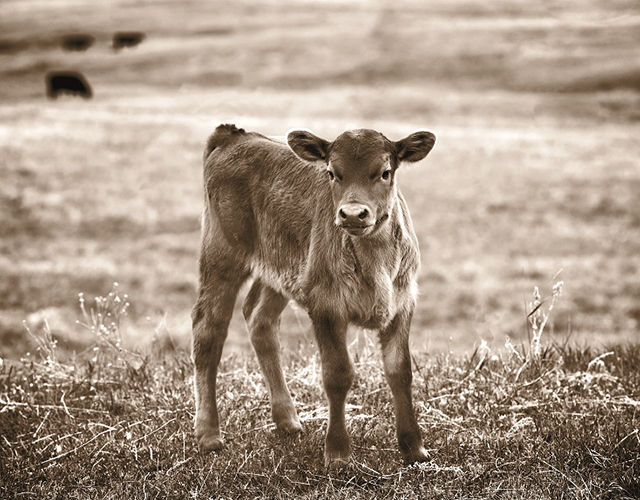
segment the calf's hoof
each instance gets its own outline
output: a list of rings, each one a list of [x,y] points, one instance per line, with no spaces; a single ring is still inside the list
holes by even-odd
[[[350,458],[350,447],[347,439],[347,443],[342,443],[342,446],[338,447],[327,445],[325,449],[325,466],[330,470],[340,470],[344,468],[348,465]]]
[[[428,453],[423,446],[419,446],[419,447],[412,449],[403,452],[404,464],[409,465],[418,462],[425,462],[430,460]]]
[[[296,434],[300,432],[302,428],[292,403],[282,404],[275,403],[273,407],[272,412],[272,418],[278,430],[288,434]]]
[[[219,434],[213,431],[204,432],[196,433],[196,436],[199,450],[204,453],[221,450],[224,446],[224,442]]]
[[[276,426],[279,431],[290,435],[294,435],[300,433],[302,429],[301,425],[297,419],[288,419],[286,420],[280,421],[276,423]]]
[[[345,469],[349,463],[349,457],[325,457],[325,466],[328,470],[333,471],[339,471]]]

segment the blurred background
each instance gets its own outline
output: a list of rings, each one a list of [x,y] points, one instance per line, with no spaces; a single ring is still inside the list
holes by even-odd
[[[190,310],[196,297],[203,146],[218,123],[227,122],[271,136],[302,126],[330,140],[347,128],[371,127],[396,140],[421,127],[433,130],[439,139],[432,153],[420,164],[403,167],[399,178],[421,245],[420,298],[412,329],[413,346],[431,353],[471,351],[482,339],[499,348],[508,336],[516,343],[527,341],[527,308],[535,285],[546,298],[556,280],[564,280],[564,290],[545,331],[554,341],[595,345],[638,340],[640,314],[640,4],[635,0],[528,1],[490,0],[407,1],[403,0],[262,1],[4,0],[0,3],[0,357],[18,357],[34,347],[27,330],[37,334],[47,321],[63,352],[79,352],[94,339],[82,324],[77,294],[84,293],[87,308],[118,281],[120,293],[128,292],[130,307],[122,327],[127,348],[143,348],[154,339],[169,348],[189,348]],[[311,341],[306,313],[293,306],[286,309],[282,323],[283,343],[293,346]],[[240,295],[226,351],[250,349],[239,307],[246,289]]]

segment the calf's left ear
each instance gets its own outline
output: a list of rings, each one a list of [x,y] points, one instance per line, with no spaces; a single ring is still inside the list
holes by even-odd
[[[304,160],[311,162],[326,162],[330,143],[327,141],[305,130],[297,130],[289,133],[287,137],[288,144],[295,154]]]
[[[426,131],[418,131],[401,140],[395,142],[396,151],[399,161],[414,162],[422,160],[432,149],[436,141],[436,137],[432,132]]]

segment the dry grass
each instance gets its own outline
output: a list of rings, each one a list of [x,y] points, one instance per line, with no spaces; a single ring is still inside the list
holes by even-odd
[[[193,408],[191,363],[185,351],[169,353],[156,346],[144,356],[120,349],[113,340],[121,336],[113,320],[123,308],[117,290],[86,311],[94,347],[69,363],[58,360],[55,343],[46,329],[36,334],[40,349],[19,361],[0,364],[0,413],[3,431],[0,446],[0,497],[22,498],[26,495],[42,498],[457,498],[578,498],[582,499],[635,498],[640,494],[640,417],[640,348],[619,346],[604,352],[549,345],[545,339],[530,349],[510,346],[500,354],[483,345],[469,357],[442,355],[428,359],[422,354],[414,360],[414,394],[417,414],[432,460],[422,465],[403,467],[395,442],[391,398],[374,345],[365,337],[350,346],[358,374],[348,401],[347,422],[355,447],[352,463],[342,472],[328,473],[323,466],[322,455],[327,409],[322,393],[319,360],[308,348],[287,355],[287,377],[304,430],[296,439],[279,435],[271,422],[266,390],[254,358],[236,354],[225,359],[221,365],[219,398],[226,448],[218,454],[199,455],[192,433]],[[546,301],[529,318],[542,335],[541,322],[550,311]]]

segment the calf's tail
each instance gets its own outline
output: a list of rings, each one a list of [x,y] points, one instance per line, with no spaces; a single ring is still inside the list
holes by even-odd
[[[210,155],[216,148],[220,147],[246,133],[244,129],[239,129],[233,124],[221,124],[216,128],[214,132],[209,138],[206,145],[203,158],[204,163]]]

